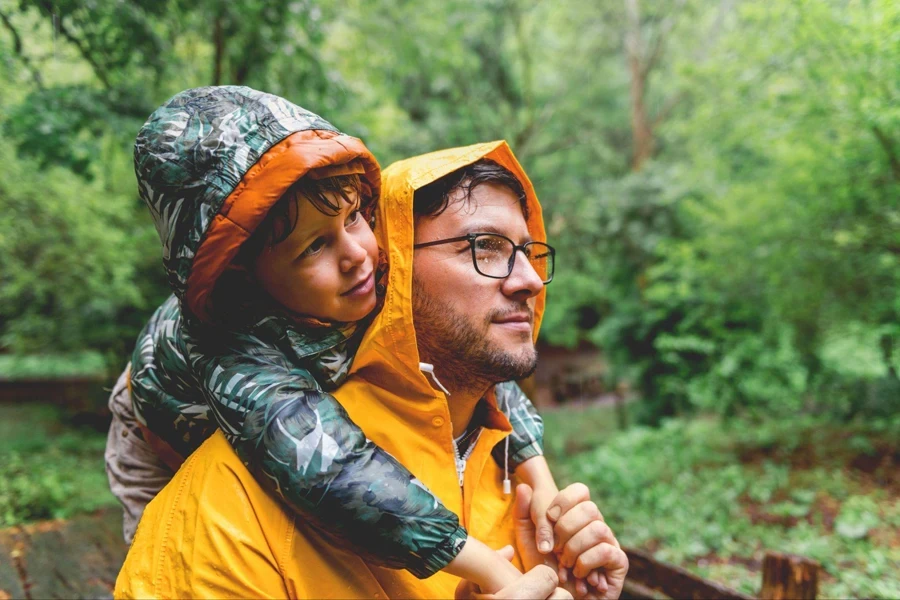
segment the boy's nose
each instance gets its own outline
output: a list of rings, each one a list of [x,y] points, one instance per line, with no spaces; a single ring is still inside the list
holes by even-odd
[[[340,267],[342,272],[347,272],[363,264],[367,256],[367,250],[352,236],[348,235],[340,259]]]

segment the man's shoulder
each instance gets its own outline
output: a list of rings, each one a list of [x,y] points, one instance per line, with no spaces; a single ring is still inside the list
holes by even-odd
[[[116,597],[203,597],[256,597],[266,595],[284,595],[283,582],[278,565],[288,549],[283,542],[294,522],[277,501],[261,490],[220,431],[206,440],[187,460],[169,483],[146,508],[117,583]],[[222,578],[222,564],[235,569],[230,578]]]
[[[280,529],[285,526],[282,505],[263,490],[246,466],[242,462],[221,430],[216,430],[186,461],[155,501],[163,505],[158,510],[167,514],[180,513],[186,521],[195,521],[197,525],[220,527],[225,527],[238,521],[268,535],[272,528]]]

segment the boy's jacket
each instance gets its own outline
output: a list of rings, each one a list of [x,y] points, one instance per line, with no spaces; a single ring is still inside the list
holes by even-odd
[[[423,580],[408,572],[384,568],[356,552],[336,546],[328,536],[272,499],[248,473],[221,434],[216,434],[189,458],[173,480],[147,508],[115,588],[116,598],[184,597],[387,598],[452,598],[459,580],[443,571]],[[398,163],[384,172],[384,194],[378,210],[377,232],[380,239],[390,239],[390,275],[383,308],[366,331],[350,375],[334,396],[374,442],[395,456],[456,515],[474,537],[495,548],[515,543],[512,512],[513,496],[502,493],[503,470],[491,456],[491,450],[499,446],[512,428],[505,414],[510,397],[504,384],[485,397],[485,427],[468,461],[463,489],[459,487],[455,467],[454,444],[447,397],[434,389],[420,370],[412,315],[412,196],[414,189],[485,156],[504,165],[522,180],[530,207],[529,231],[535,241],[545,241],[540,209],[531,186],[505,142],[494,142],[439,152]],[[402,495],[391,490],[397,480],[390,476],[374,494]],[[534,322],[536,336],[544,304],[544,292],[537,299]]]
[[[425,486],[391,456],[374,445],[327,391],[336,388],[345,378],[370,320],[356,324],[300,326],[286,314],[257,314],[239,331],[212,325],[217,310],[211,300],[213,287],[240,248],[291,184],[313,169],[357,162],[364,166],[363,180],[377,199],[381,187],[379,166],[361,141],[343,134],[321,118],[278,97],[241,87],[221,86],[182,91],[154,113],[142,129],[135,144],[135,164],[141,198],[148,204],[163,244],[164,262],[174,295],[158,309],[140,335],[132,360],[131,386],[137,417],[160,453],[180,462],[219,427],[259,483],[341,544],[367,554],[376,564],[408,569],[422,578],[444,567],[457,553],[466,533],[455,514],[444,507]],[[503,383],[496,392],[514,421],[511,465],[541,453],[542,423],[516,385]],[[375,230],[381,246],[395,259],[384,225]],[[226,493],[218,501],[230,502]]]

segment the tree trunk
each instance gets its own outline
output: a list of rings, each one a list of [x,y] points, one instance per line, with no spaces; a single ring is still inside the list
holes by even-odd
[[[642,46],[640,25],[640,12],[638,0],[625,0],[625,6],[627,15],[626,48],[627,61],[631,80],[630,84],[631,116],[633,147],[631,165],[632,171],[639,171],[647,160],[653,155],[654,143],[652,128],[647,112],[644,99],[648,72],[642,63],[641,50]]]
[[[215,17],[214,25],[213,37],[214,49],[213,81],[212,85],[221,85],[222,77],[222,70],[224,55],[224,38],[222,24],[222,16],[220,14]]]
[[[764,558],[763,567],[763,580],[760,598],[767,600],[815,600],[817,593],[817,577],[819,565],[810,559],[799,556],[774,552],[768,552]]]

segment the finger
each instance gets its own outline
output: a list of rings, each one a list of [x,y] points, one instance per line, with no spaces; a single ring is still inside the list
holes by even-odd
[[[551,503],[547,511],[547,515],[550,520],[556,521],[573,507],[582,502],[590,499],[590,491],[583,483],[574,483],[560,491]]]
[[[608,581],[605,572],[595,570],[591,573],[598,573],[597,579],[598,583],[594,587],[600,595],[605,595],[609,588]]]
[[[568,583],[568,569],[562,565],[558,565],[558,574],[559,582],[562,584]]]
[[[623,580],[628,568],[628,559],[622,550],[608,543],[602,543],[587,550],[579,556],[573,569],[573,574],[577,577],[584,578],[594,569],[604,568],[607,581],[611,588],[619,578]]]
[[[573,600],[572,594],[566,590],[562,588],[557,588],[548,598],[548,600]]]
[[[599,581],[600,577],[600,572],[597,570],[592,570],[589,574],[587,578],[588,584],[595,588],[596,588],[600,585]]]
[[[556,550],[560,552],[573,536],[593,521],[603,521],[600,517],[600,512],[595,503],[588,501],[583,501],[573,507],[561,516],[554,528],[556,543]]]
[[[582,598],[587,595],[588,587],[585,581],[581,579],[577,579],[575,583],[575,592],[576,590],[575,596],[578,598]]]
[[[568,567],[573,567],[578,556],[588,549],[601,543],[608,543],[615,546],[616,540],[614,535],[608,525],[604,521],[595,520],[588,523],[580,530],[575,533],[564,546],[560,558],[560,563]]]
[[[530,508],[533,496],[532,488],[526,484],[521,484],[516,487],[516,498],[513,510],[516,543],[524,566],[526,570],[545,562],[545,557],[538,550],[536,543],[535,526],[532,520]]]
[[[468,580],[461,580],[456,589],[454,595],[455,600],[470,600],[474,598],[477,592],[477,586]]]
[[[506,545],[498,550],[497,551],[503,558],[511,562],[514,558],[515,554],[514,548],[510,545]]]
[[[542,505],[537,501],[537,497],[533,495],[531,502],[531,516],[535,529],[535,543],[538,550],[541,554],[547,554],[553,550],[554,545],[553,526],[551,522],[547,517],[547,504]]]
[[[547,598],[553,593],[558,584],[558,578],[553,569],[544,565],[538,565],[527,572],[513,584],[501,590],[494,596],[499,599],[526,598]]]

